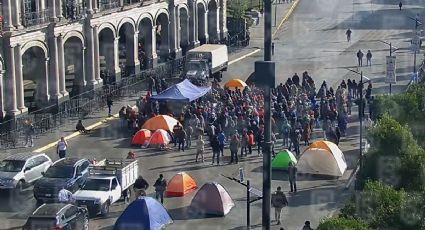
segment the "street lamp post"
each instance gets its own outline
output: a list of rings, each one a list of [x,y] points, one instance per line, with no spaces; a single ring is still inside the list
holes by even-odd
[[[379,41],[385,44],[389,45],[389,56],[391,57],[393,52],[397,51],[399,49],[396,47],[392,46],[392,43],[391,42],[387,42],[380,40]],[[392,92],[392,83],[389,83],[389,93],[391,96]]]

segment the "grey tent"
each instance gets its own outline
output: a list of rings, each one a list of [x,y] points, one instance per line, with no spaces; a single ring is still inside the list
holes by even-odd
[[[189,208],[190,212],[195,214],[204,215],[224,216],[229,213],[232,208],[235,204],[230,196],[223,186],[215,182],[211,182],[209,183],[205,183],[196,194],[192,200],[191,204]]]

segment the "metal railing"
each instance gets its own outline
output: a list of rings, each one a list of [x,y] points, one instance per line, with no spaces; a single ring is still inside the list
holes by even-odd
[[[144,0],[124,0],[124,6],[137,5],[143,5]]]
[[[70,1],[65,5],[63,7],[63,14],[64,18],[71,20],[77,20],[84,19],[86,16],[86,8],[85,3],[78,3],[71,1]]]
[[[25,27],[29,27],[39,25],[45,24],[49,22],[49,10],[47,9],[44,10],[36,12],[30,12],[23,14],[22,22]]]
[[[182,58],[158,65],[156,68],[142,71],[141,73],[124,78],[120,81],[110,85],[106,85],[100,88],[94,89],[73,97],[68,100],[56,105],[51,106],[29,113],[18,118],[0,123],[0,149],[16,148],[21,143],[23,143],[25,136],[25,121],[29,119],[32,123],[35,131],[34,136],[36,138],[41,135],[48,132],[52,132],[58,128],[75,121],[77,119],[83,119],[91,114],[102,111],[106,108],[106,99],[109,95],[113,101],[118,101],[128,97],[139,96],[147,87],[145,80],[150,76],[157,78],[169,78],[175,75],[179,75],[185,60],[186,59]]]
[[[102,0],[99,2],[99,6],[100,10],[105,10],[114,9],[120,7],[120,3],[119,0]]]

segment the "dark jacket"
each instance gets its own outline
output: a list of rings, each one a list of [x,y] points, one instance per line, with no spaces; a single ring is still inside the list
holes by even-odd
[[[271,200],[272,202],[272,206],[275,208],[282,208],[288,205],[288,203],[287,199],[285,195],[282,191],[276,191],[276,192],[272,194]]]
[[[164,192],[166,190],[166,186],[167,184],[164,178],[158,178],[155,182],[153,186],[155,187],[155,191],[160,192]]]
[[[297,168],[295,166],[292,166],[288,167],[288,176],[289,180],[296,180],[297,176]]]
[[[147,181],[144,178],[140,177],[138,178],[137,178],[134,184],[134,188],[137,189],[146,189],[144,190],[148,189],[149,185]]]
[[[211,145],[213,152],[219,152],[220,150],[220,144],[217,137],[213,137],[211,141]]]

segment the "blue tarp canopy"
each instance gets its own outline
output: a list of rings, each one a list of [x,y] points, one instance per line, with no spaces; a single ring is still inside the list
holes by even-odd
[[[170,216],[165,208],[158,201],[153,198],[149,197],[140,197],[131,203],[123,212],[120,217],[116,220],[113,230],[159,230],[163,228],[167,225],[173,222]]]
[[[174,85],[163,91],[160,94],[152,96],[151,97],[152,100],[164,101],[168,101],[170,100],[175,101],[179,101],[190,102],[195,100],[203,96],[210,91],[211,87],[200,87],[193,84],[187,79],[185,79],[185,80],[179,83]]]

